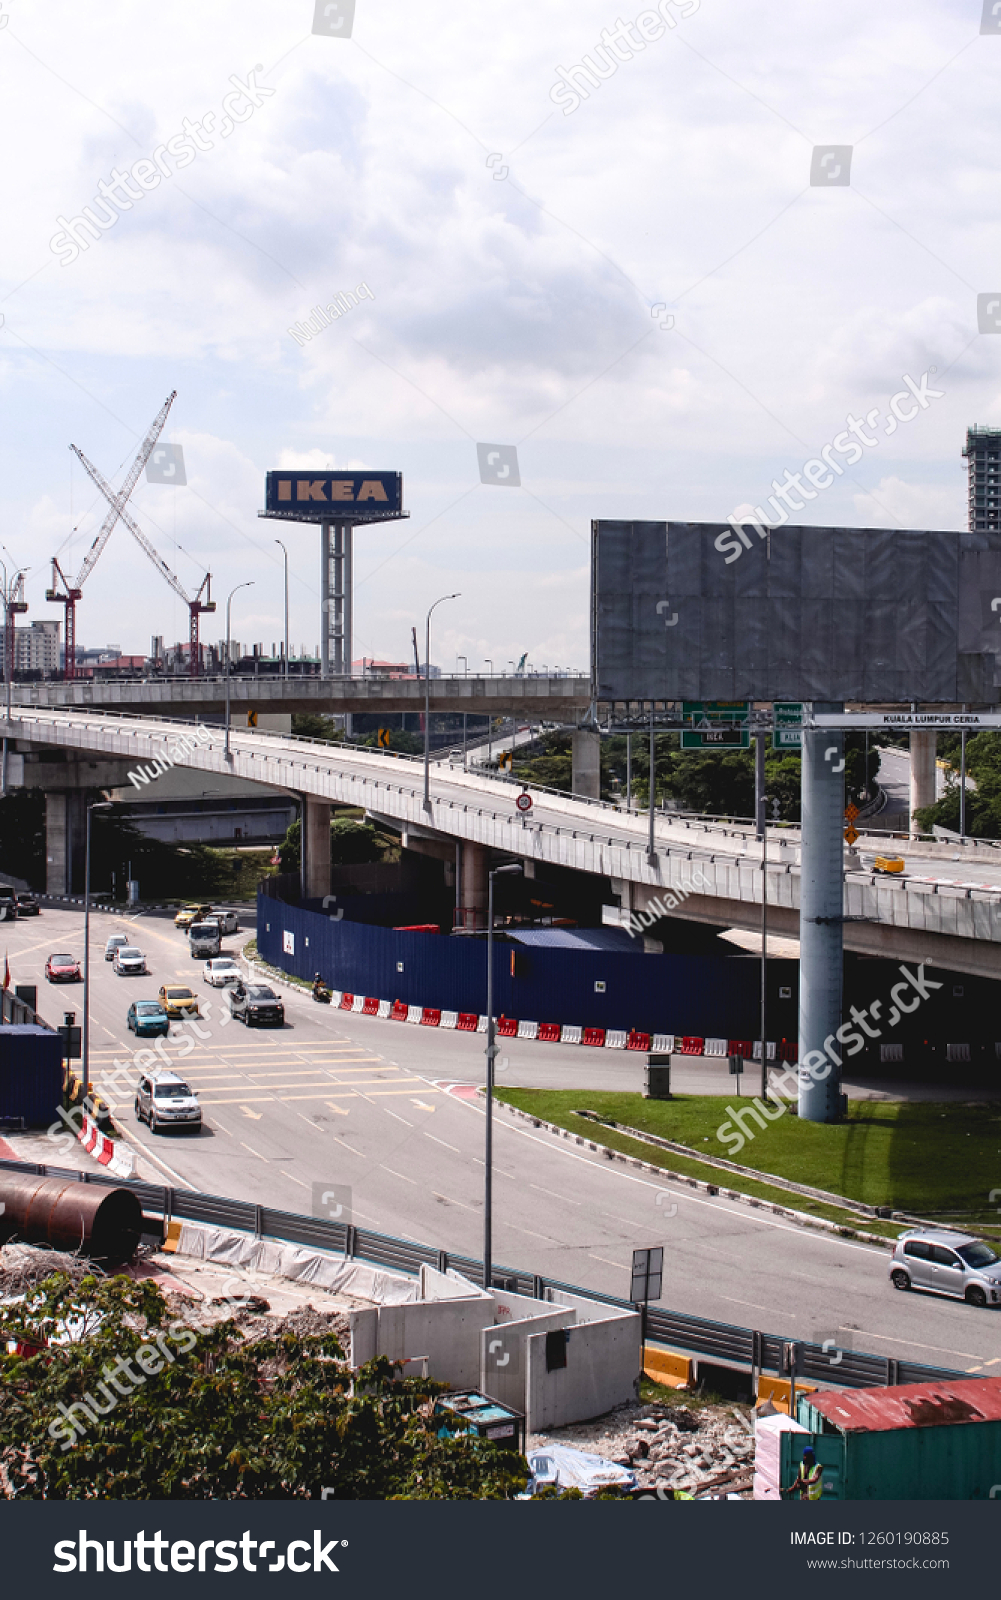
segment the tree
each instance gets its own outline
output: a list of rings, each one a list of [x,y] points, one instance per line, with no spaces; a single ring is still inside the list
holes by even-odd
[[[967,773],[976,786],[967,788],[965,814],[966,833],[975,838],[1001,839],[1001,740],[995,733],[981,733],[967,739]],[[916,815],[922,831],[931,832],[936,825],[958,832],[960,819],[959,757],[959,740],[957,736],[954,740],[943,741],[946,758],[954,764],[947,774],[945,795],[932,806],[921,809]]]
[[[29,1291],[22,1303],[0,1305],[0,1351],[12,1340],[37,1352],[0,1356],[0,1497],[24,1499],[181,1499],[310,1498],[331,1487],[337,1499],[509,1498],[524,1488],[527,1474],[523,1457],[467,1435],[439,1437],[443,1419],[432,1412],[435,1397],[445,1386],[426,1379],[407,1379],[384,1357],[352,1373],[333,1333],[245,1339],[235,1321],[189,1326],[171,1313],[160,1291],[150,1280],[86,1277],[76,1284],[59,1272]],[[61,1342],[46,1343],[58,1330]]]

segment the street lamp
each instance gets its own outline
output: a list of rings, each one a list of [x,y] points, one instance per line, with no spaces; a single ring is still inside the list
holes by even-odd
[[[493,908],[494,878],[499,875],[521,875],[524,869],[520,861],[500,866],[490,871],[488,877],[487,980],[486,1110],[483,1272],[483,1288],[489,1292],[492,1284],[492,1114],[494,1079],[494,1067],[496,1052],[493,1006]]]
[[[231,603],[234,594],[244,587],[254,586],[254,582],[249,580],[236,586],[230,593],[227,599],[226,612],[226,682],[225,711],[225,757],[227,761],[231,759],[230,746],[230,690],[231,668]]]
[[[427,611],[426,624],[425,694],[424,766],[424,811],[431,812],[429,787],[430,719],[430,664],[431,616],[437,606],[447,600],[460,597],[460,592],[439,597]]]
[[[86,1103],[90,1087],[89,1038],[90,956],[89,931],[90,905],[91,823],[92,813],[98,809],[105,810],[113,808],[112,803],[105,801],[88,804],[86,810],[85,885],[85,926],[83,1019],[82,1044],[83,1099]]]
[[[462,660],[464,665],[464,676],[468,676],[468,661],[466,656],[457,653],[456,657],[456,661]]]
[[[6,719],[9,726],[11,718],[12,681],[15,667],[15,652],[14,621],[15,615],[27,611],[28,607],[23,597],[23,580],[28,569],[18,569],[8,583],[7,565],[0,560],[4,575],[3,587],[4,621],[4,673],[6,697]],[[0,795],[7,796],[7,773],[8,739],[5,734],[3,741],[2,768],[0,772]],[[9,555],[9,551],[3,546],[5,553]]]
[[[288,556],[286,547],[281,540],[276,539],[274,542],[282,549],[284,558],[284,603],[285,641],[283,678],[287,679],[289,670],[288,664],[289,658],[289,599],[288,576]]]

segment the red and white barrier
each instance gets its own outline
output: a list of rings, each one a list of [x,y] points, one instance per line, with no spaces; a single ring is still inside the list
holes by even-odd
[[[120,1149],[115,1142],[102,1133],[93,1119],[85,1113],[77,1136],[85,1150],[117,1177],[128,1178],[133,1177],[134,1165],[134,1153],[130,1150]]]
[[[578,1025],[530,1021],[501,1016],[495,1019],[495,1029],[498,1037],[587,1046],[594,1048],[725,1058],[736,1053],[747,1059],[760,1058],[760,1042],[693,1036],[680,1036],[658,1033],[653,1035],[636,1030],[608,1029]],[[331,990],[331,1005],[347,1012],[463,1032],[486,1033],[487,1016],[465,1013],[352,994],[346,991]],[[782,1059],[796,1059],[796,1041],[782,1041]],[[775,1060],[779,1046],[768,1042],[768,1060]]]

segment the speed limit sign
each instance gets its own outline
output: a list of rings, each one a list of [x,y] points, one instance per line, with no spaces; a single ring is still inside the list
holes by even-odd
[[[532,807],[533,802],[531,796],[527,793],[521,793],[516,800],[517,809],[526,814]]]

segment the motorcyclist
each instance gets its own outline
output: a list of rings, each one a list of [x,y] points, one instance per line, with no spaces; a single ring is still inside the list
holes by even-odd
[[[312,995],[315,1000],[320,1000],[325,998],[327,993],[326,987],[319,972],[315,972],[312,988]]]

